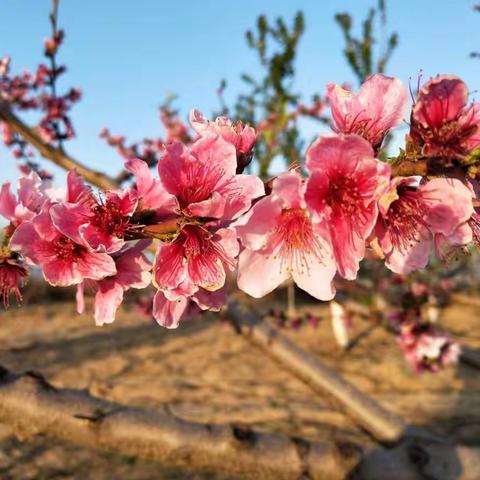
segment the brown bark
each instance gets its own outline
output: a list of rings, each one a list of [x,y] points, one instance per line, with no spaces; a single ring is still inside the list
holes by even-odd
[[[175,416],[166,408],[161,411],[148,411],[133,407],[129,407],[93,397],[86,391],[59,389],[52,386],[38,373],[13,374],[0,366],[0,421],[8,425],[19,438],[43,435],[66,440],[84,446],[109,450],[128,455],[148,458],[170,465],[198,471],[214,471],[254,478],[295,479],[299,478],[320,479],[342,479],[358,463],[361,453],[359,448],[351,444],[320,443],[279,434],[257,432],[234,424],[221,425],[197,423],[183,420]]]
[[[65,153],[62,149],[56,148],[44,141],[38,133],[32,128],[27,125],[11,111],[8,105],[0,102],[0,119],[7,123],[14,132],[18,134],[26,141],[36,148],[43,157],[50,160],[59,166],[67,170],[74,169],[89,182],[105,190],[119,187],[116,180],[103,173],[95,171],[78,162]]]
[[[423,176],[427,175],[429,169],[428,164],[426,160],[420,160],[415,162],[413,161],[402,161],[397,164],[392,165],[392,176]]]

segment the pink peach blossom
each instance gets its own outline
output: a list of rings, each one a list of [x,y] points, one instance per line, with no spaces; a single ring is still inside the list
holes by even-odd
[[[469,189],[457,179],[436,178],[418,187],[416,178],[397,178],[392,180],[389,190],[383,195],[379,202],[380,215],[375,231],[379,245],[385,255],[386,266],[395,273],[406,274],[426,267],[434,240],[437,246],[437,254],[441,253],[441,245],[463,245],[471,241],[471,235],[465,227],[473,212],[472,198]]]
[[[112,253],[121,249],[125,242],[124,238],[131,228],[130,219],[137,206],[137,195],[135,190],[129,190],[107,191],[104,199],[95,196],[73,170],[68,177],[67,201],[51,206],[50,213],[55,227],[63,234],[78,244],[83,245],[94,250]]]
[[[155,259],[154,270],[154,279],[156,287],[162,290],[175,290],[182,287],[182,293],[195,293],[200,287],[210,291],[216,291],[223,287],[226,277],[225,270],[233,270],[235,266],[235,258],[238,254],[239,248],[234,229],[227,228],[219,229],[212,233],[207,228],[192,224],[184,226],[177,237],[173,242],[160,245]]]
[[[18,182],[17,193],[16,197],[10,190],[10,182],[4,183],[0,190],[0,214],[5,218],[15,227],[26,221],[33,219],[48,198],[45,192],[47,186],[34,171],[32,171],[26,175],[23,175]]]
[[[180,212],[187,217],[200,217],[230,221],[235,219],[250,208],[252,200],[264,194],[263,182],[255,175],[236,175],[236,155],[234,146],[227,142],[217,135],[209,135],[202,137],[189,147],[177,142],[170,144],[167,148],[165,156],[159,161],[158,168],[161,182],[169,193],[176,196]]]
[[[128,250],[117,253],[114,259],[117,273],[113,276],[109,276],[97,281],[91,280],[86,280],[77,286],[77,307],[78,313],[83,313],[85,308],[84,297],[84,287],[97,290],[94,301],[94,317],[97,325],[109,324],[114,322],[116,312],[123,300],[124,296],[124,292],[132,288],[139,289],[145,288],[150,284],[151,278],[151,264],[142,252],[150,242],[141,241],[136,245]]]
[[[441,157],[453,159],[461,159],[480,145],[480,104],[476,103],[467,106],[468,98],[468,88],[460,78],[452,75],[440,75],[428,81],[421,87],[412,111],[411,120],[410,140],[423,155],[429,157]]]
[[[331,107],[335,131],[347,134],[355,133],[369,141],[375,149],[378,149],[389,130],[399,125],[405,116],[407,105],[407,91],[399,79],[381,74],[374,74],[363,83],[358,93],[354,94],[333,83],[327,84],[327,96]]]
[[[254,129],[248,125],[244,125],[241,121],[233,122],[228,118],[223,116],[217,117],[215,121],[208,121],[200,111],[196,110],[192,110],[190,114],[190,122],[193,128],[201,137],[213,133],[219,134],[222,138],[235,147],[237,158],[237,173],[241,173],[251,161],[253,156],[253,151],[256,141],[256,134]]]
[[[96,253],[91,251],[86,247],[76,243],[55,228],[50,213],[50,205],[46,205],[38,215],[30,221],[24,222],[16,229],[10,241],[10,249],[17,251],[31,263],[39,265],[42,269],[45,280],[55,286],[66,286],[80,283],[86,278],[97,280],[116,274],[115,262],[107,253]]]
[[[335,292],[332,281],[336,270],[324,225],[320,222],[313,221],[304,201],[305,185],[299,173],[292,171],[281,175],[273,181],[272,193],[256,203],[250,212],[236,224],[236,230],[245,248],[239,256],[238,286],[247,293],[258,298],[267,294],[291,276],[298,286],[317,298],[323,300],[331,300]]]
[[[154,298],[153,315],[159,324],[168,328],[177,328],[180,319],[184,316],[188,306],[193,302],[202,310],[219,310],[226,301],[225,289],[226,269],[231,271],[235,268],[239,247],[235,231],[230,228],[222,228],[210,233],[205,227],[195,225],[185,225],[173,242],[160,245],[154,262],[154,284],[159,290]]]
[[[355,279],[361,261],[365,254],[365,242],[375,226],[378,212],[377,201],[388,184],[390,176],[390,166],[375,159],[372,147],[367,141],[357,135],[332,135],[323,136],[316,140],[307,151],[307,167],[312,172],[307,182],[305,197],[308,206],[317,217],[324,220],[332,244],[333,252],[339,274],[346,279]]]

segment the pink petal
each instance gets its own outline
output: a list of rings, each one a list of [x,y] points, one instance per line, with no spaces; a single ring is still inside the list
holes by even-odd
[[[154,270],[154,282],[158,289],[174,289],[185,279],[186,273],[186,266],[184,260],[183,246],[173,243],[171,244],[161,244],[158,248],[154,263],[153,272]]]
[[[411,244],[409,248],[400,249],[395,249],[386,257],[385,264],[392,272],[399,274],[408,274],[425,268],[428,263],[430,251],[432,244],[431,237],[425,232],[423,239],[418,242]]]
[[[280,175],[273,181],[272,190],[272,194],[282,200],[284,208],[303,208],[303,194],[304,187],[301,175],[295,171],[290,171]]]
[[[227,290],[226,285],[220,289],[214,292],[209,291],[204,289],[199,289],[192,298],[201,310],[219,311],[227,302]]]
[[[236,173],[237,163],[237,159],[235,147],[230,143],[226,141],[219,135],[211,135],[207,136],[203,136],[192,144],[190,148],[191,153],[202,165],[214,165],[221,170],[224,177],[227,178],[233,177]]]
[[[14,233],[10,240],[9,247],[14,251],[18,251],[32,263],[38,264],[44,259],[38,247],[41,240],[34,226],[31,222],[25,222],[15,229]]]
[[[100,281],[98,285],[99,287],[94,299],[94,316],[96,325],[100,326],[105,324],[109,324],[114,322],[117,309],[119,308],[123,300],[124,290],[121,285],[113,280],[107,279],[106,280]]]
[[[40,177],[35,172],[31,171],[28,175],[21,177],[18,182],[18,194],[19,202],[31,211],[38,212],[45,200],[44,194],[40,191],[42,184]]]
[[[15,213],[15,208],[17,204],[16,198],[10,190],[10,182],[7,182],[2,185],[0,192],[0,214],[8,220],[13,220]]]
[[[206,132],[210,131],[209,124],[208,120],[205,117],[202,112],[196,109],[191,109],[189,116],[189,120],[192,127],[198,134],[202,134]]]
[[[327,84],[327,94],[336,128],[339,132],[349,133],[351,129],[351,124],[353,119],[357,118],[362,110],[358,97],[348,90],[346,90],[341,87],[331,82]]]
[[[117,272],[115,263],[111,256],[105,253],[90,252],[86,251],[77,259],[78,270],[83,278],[88,278],[94,280],[100,280],[106,277],[115,275]]]
[[[383,74],[374,74],[367,79],[362,85],[358,95],[359,101],[362,106],[367,112],[369,117],[376,122],[375,127],[383,131],[387,131],[399,125],[405,117],[407,109],[408,97],[407,91],[401,81],[397,78],[387,76]]]
[[[329,247],[326,242],[322,241],[323,248],[322,253],[323,257],[320,259],[314,254],[307,252],[303,253],[302,264],[293,269],[292,274],[294,280],[297,285],[311,295],[316,298],[323,301],[331,300],[335,295],[335,288],[333,283],[333,279],[336,273],[336,264]]]
[[[351,174],[356,170],[358,163],[365,159],[374,159],[374,154],[373,149],[369,142],[357,135],[343,135],[329,134],[320,136],[309,148],[306,155],[307,157],[306,165],[310,171],[318,169],[325,171],[336,171],[338,175],[347,175]]]
[[[125,190],[109,191],[106,194],[106,200],[112,202],[117,205],[121,213],[125,216],[131,216],[136,209],[138,202],[138,195],[136,191],[129,189],[123,189]]]
[[[84,288],[84,283],[82,282],[77,285],[76,295],[76,299],[77,313],[82,314],[84,313],[85,309]]]
[[[436,178],[431,180],[421,188],[425,195],[430,208],[427,219],[428,224],[432,232],[436,233],[440,233],[446,236],[451,235],[459,225],[467,221],[471,217],[474,212],[472,198],[472,194],[469,188],[457,179]]]
[[[434,128],[442,126],[446,122],[456,119],[468,101],[468,89],[464,82],[458,77],[450,75],[443,75],[435,77],[429,81],[420,89],[416,103],[413,108],[412,115],[415,120],[420,123],[426,128]]]
[[[89,209],[81,203],[60,203],[50,207],[50,213],[53,224],[61,233],[71,239],[76,243],[88,246],[81,234],[81,226],[87,223],[91,214]]]
[[[177,328],[179,324],[179,322],[187,307],[188,301],[186,297],[181,297],[174,301],[171,301],[167,299],[162,291],[158,291],[154,296],[153,305],[153,315],[158,324],[170,329]]]
[[[474,103],[471,107],[467,108],[462,114],[458,121],[461,126],[466,129],[468,127],[473,128],[473,133],[463,142],[464,148],[468,151],[472,151],[480,146],[480,103]]]
[[[212,196],[208,199],[200,202],[195,203],[191,203],[188,207],[184,209],[184,213],[189,216],[192,216],[208,218],[220,218],[224,216],[224,213],[226,201],[224,197],[217,192],[213,192]]]
[[[260,178],[255,175],[236,175],[229,184],[221,189],[221,193],[225,196],[226,203],[222,218],[226,220],[232,220],[237,218],[248,210],[251,206],[252,200],[265,195],[265,188],[263,183]]]
[[[124,246],[125,242],[123,239],[110,235],[104,230],[97,227],[91,224],[85,224],[80,227],[79,231],[81,239],[79,243],[83,244],[88,247],[96,251],[105,252],[112,254],[120,250]]]
[[[282,266],[282,261],[280,256],[270,253],[253,251],[246,249],[239,255],[239,262],[237,283],[239,288],[253,297],[260,298],[271,292],[281,284],[288,279],[290,275],[288,270]]]
[[[75,170],[71,170],[67,176],[67,192],[66,201],[70,203],[76,203],[80,201],[85,201],[89,200],[92,194],[91,188],[86,185],[83,179]]]
[[[58,260],[43,265],[43,273],[45,280],[53,286],[64,287],[81,283],[84,277],[80,272],[76,264],[69,259],[64,259]]]
[[[166,190],[159,179],[155,179],[147,164],[143,160],[135,159],[130,159],[125,164],[125,168],[130,172],[134,174],[136,181],[136,185],[140,203],[142,209],[151,209],[156,210],[159,214],[163,215],[174,211],[176,207],[176,202],[174,197],[169,193]]]
[[[130,288],[142,289],[147,287],[151,281],[151,275],[149,271],[151,268],[151,264],[142,253],[134,250],[130,250],[120,256],[116,261],[117,274],[114,280],[126,290]]]
[[[279,198],[274,198],[271,194],[256,203],[251,210],[241,217],[235,225],[236,231],[244,246],[252,250],[258,250],[264,247],[268,241],[270,233],[277,227],[282,209],[283,201]]]
[[[353,227],[346,217],[340,217],[333,220],[330,229],[333,250],[336,261],[339,274],[345,279],[352,280],[356,279],[360,261],[365,257],[365,240],[369,233],[364,236],[360,237],[353,231]],[[372,212],[371,218],[376,219],[376,212]],[[376,210],[375,204],[371,210]]]
[[[213,252],[209,255],[205,254],[196,256],[195,258],[189,259],[187,266],[188,268],[188,274],[192,282],[200,287],[210,291],[214,291],[220,289],[225,283],[226,276],[225,272],[225,268],[220,257]]]

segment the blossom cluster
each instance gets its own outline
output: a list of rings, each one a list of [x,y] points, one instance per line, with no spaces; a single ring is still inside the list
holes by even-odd
[[[221,117],[211,122],[195,109],[189,117],[197,136],[186,144],[175,136],[163,146],[155,175],[146,161],[129,154],[124,166],[134,179],[134,184],[97,195],[74,170],[69,173],[65,192],[58,191],[31,171],[20,179],[16,196],[5,183],[0,191],[0,213],[9,221],[0,257],[0,289],[6,303],[11,292],[19,297],[19,285],[25,280],[27,264],[39,265],[47,282],[59,286],[77,285],[78,311],[85,310],[84,289],[95,290],[94,313],[97,324],[111,323],[127,289],[155,286],[152,313],[159,324],[173,329],[192,307],[203,310],[219,310],[226,302],[227,275],[236,271],[238,287],[252,297],[261,298],[289,279],[318,300],[328,301],[335,297],[335,275],[353,281],[368,250],[378,255],[393,272],[404,274],[426,267],[432,251],[443,260],[455,249],[466,249],[471,242],[479,244],[480,224],[475,200],[479,190],[472,167],[480,141],[480,104],[467,105],[468,89],[459,78],[445,75],[429,80],[419,91],[412,106],[407,144],[397,162],[426,162],[438,173],[404,177],[395,174],[395,165],[379,159],[384,137],[407,117],[408,94],[400,80],[377,73],[366,80],[357,94],[331,83],[327,89],[334,131],[320,136],[306,151],[305,174],[294,168],[265,183],[258,176],[243,173],[253,156],[256,134],[253,127]],[[149,260],[147,249],[154,243],[155,257]]]
[[[19,75],[15,75],[10,72],[10,57],[0,58],[0,103],[5,103],[11,110],[30,111],[40,112],[40,117],[37,130],[44,141],[50,144],[61,143],[76,136],[69,114],[74,104],[81,99],[81,91],[77,88],[71,88],[61,95],[57,91],[56,85],[58,78],[64,74],[66,70],[65,65],[56,65],[55,56],[64,39],[64,32],[60,30],[44,41],[44,55],[48,62],[39,64],[34,73],[26,71]],[[26,159],[29,167],[35,169],[36,165],[30,160],[33,155],[26,142],[10,128],[9,124],[5,122],[0,122],[4,144],[11,149],[15,157]]]

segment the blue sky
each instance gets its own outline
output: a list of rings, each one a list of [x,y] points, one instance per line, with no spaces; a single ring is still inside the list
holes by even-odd
[[[258,69],[255,54],[247,48],[243,33],[253,25],[257,16],[264,13],[273,18],[280,15],[289,20],[299,8],[306,13],[306,32],[299,48],[295,89],[308,97],[314,92],[323,91],[327,81],[354,83],[354,79],[342,56],[343,39],[333,17],[336,12],[350,11],[359,22],[375,0],[296,0],[244,0],[237,2],[186,0],[179,2],[156,0],[121,1],[117,0],[90,0],[74,1],[60,0],[60,23],[67,33],[66,42],[60,53],[60,61],[67,64],[69,70],[62,80],[62,87],[79,86],[83,92],[84,98],[75,108],[72,115],[78,138],[67,145],[67,150],[76,158],[96,168],[115,173],[121,166],[121,159],[97,137],[101,129],[107,125],[113,133],[123,133],[132,141],[159,133],[157,106],[168,92],[180,94],[178,104],[185,116],[193,106],[208,113],[218,107],[215,91],[222,77],[228,81],[227,100],[233,100],[241,89],[240,72],[255,73]],[[480,48],[480,39],[476,34],[480,26],[480,14],[473,11],[474,0],[389,0],[388,4],[389,26],[399,33],[400,43],[386,72],[408,82],[410,76],[415,79],[421,69],[426,77],[440,73],[454,73],[464,78],[472,92],[480,88],[480,60],[468,59],[469,52]],[[1,0],[0,56],[11,54],[13,70],[33,69],[42,59],[42,41],[49,33],[48,15],[50,0]],[[0,182],[16,179],[17,173],[9,152],[0,146]],[[61,181],[64,176],[45,162]]]

